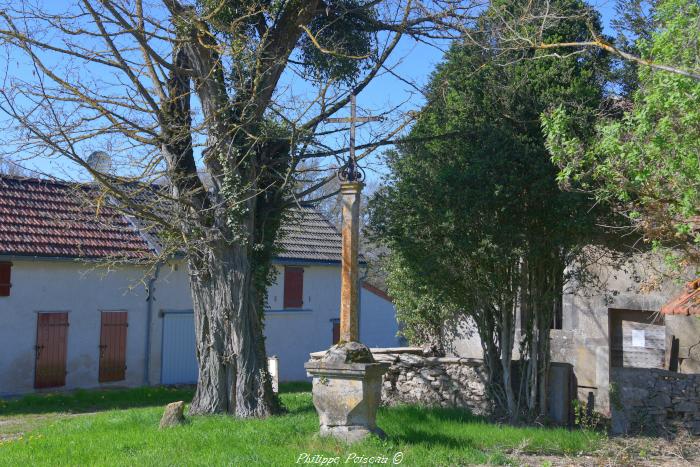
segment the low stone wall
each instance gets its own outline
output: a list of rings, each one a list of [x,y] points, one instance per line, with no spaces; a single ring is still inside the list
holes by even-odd
[[[374,357],[377,361],[390,363],[391,367],[384,376],[382,391],[382,401],[384,405],[417,404],[425,406],[466,408],[476,414],[486,414],[489,410],[489,404],[485,392],[483,365],[482,360],[451,357],[436,357],[424,356],[420,348],[392,348],[388,349],[371,349]]]
[[[700,435],[700,374],[682,374],[659,369],[625,368],[613,368],[611,374],[611,388],[610,401],[612,412],[612,432],[618,434],[645,433],[659,435],[684,429],[695,435]]]
[[[482,360],[453,357],[434,357],[424,355],[423,349],[415,347],[400,347],[398,348],[371,348],[375,361],[388,363],[391,365],[383,377],[382,396],[382,404],[390,406],[402,404],[419,404],[423,406],[451,408],[466,408],[478,415],[486,415],[491,408],[486,396],[485,379]],[[326,352],[326,351],[311,353],[311,359],[321,359]]]

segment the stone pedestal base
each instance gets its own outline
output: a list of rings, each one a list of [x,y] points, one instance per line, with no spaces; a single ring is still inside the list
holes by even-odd
[[[375,434],[381,437],[386,436],[376,425],[376,413],[381,401],[382,376],[387,370],[390,364],[373,362],[367,363],[346,363],[335,361],[312,360],[304,364],[308,374],[313,377],[313,401],[320,418],[320,435],[331,436],[350,443],[358,441],[370,434]]]

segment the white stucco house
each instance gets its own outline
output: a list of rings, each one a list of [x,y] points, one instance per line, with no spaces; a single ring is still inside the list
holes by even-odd
[[[196,382],[193,316],[186,264],[179,258],[164,262],[153,272],[138,262],[126,262],[106,268],[99,261],[116,255],[132,259],[148,254],[152,247],[132,221],[106,206],[98,211],[73,199],[75,185],[53,181],[0,176],[0,397],[42,390],[190,383]],[[341,237],[333,226],[314,209],[304,209],[299,223],[284,226],[281,244],[283,251],[276,259],[277,280],[269,289],[265,325],[267,352],[278,357],[280,381],[307,379],[303,366],[310,353],[331,347],[339,318]],[[398,345],[395,309],[385,293],[365,283],[361,291],[360,340],[369,346],[389,347]]]

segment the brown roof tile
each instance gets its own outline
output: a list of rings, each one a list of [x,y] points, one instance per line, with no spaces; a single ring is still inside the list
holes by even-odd
[[[0,254],[4,255],[61,257],[106,258],[113,257],[133,259],[144,258],[151,253],[148,244],[126,218],[108,206],[102,206],[98,209],[89,203],[90,186],[53,181],[0,176]]]
[[[661,313],[665,315],[683,315],[687,316],[696,315],[700,315],[700,279],[697,279],[687,284],[684,292],[666,304],[661,309]]]
[[[46,180],[18,178],[0,175],[0,255],[64,257],[71,258],[106,258],[115,257],[131,259],[142,259],[152,254],[152,249],[143,232],[139,232],[138,227],[114,209],[104,205],[97,209],[89,185]],[[338,231],[321,213],[310,207],[294,208],[289,219],[282,227],[278,244],[280,251],[276,259],[286,261],[341,262],[342,238]]]

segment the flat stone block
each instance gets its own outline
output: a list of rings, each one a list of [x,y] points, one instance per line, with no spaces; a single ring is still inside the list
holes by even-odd
[[[698,404],[694,402],[690,401],[684,401],[674,406],[674,410],[680,412],[689,412],[694,413],[698,411]]]

